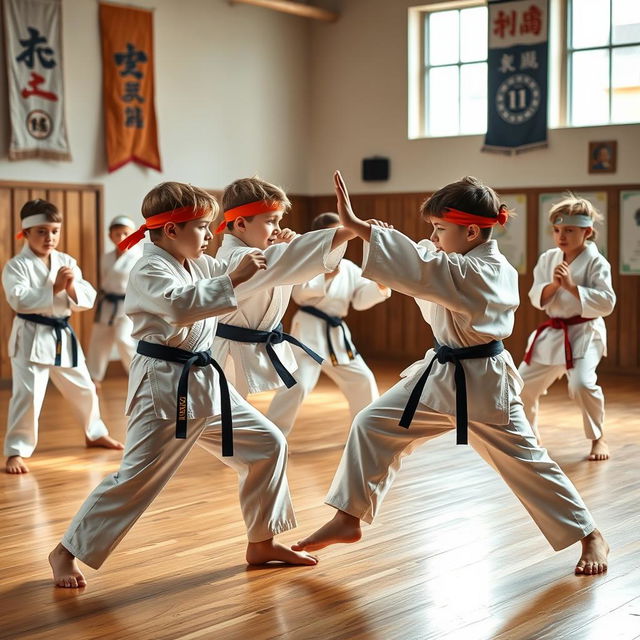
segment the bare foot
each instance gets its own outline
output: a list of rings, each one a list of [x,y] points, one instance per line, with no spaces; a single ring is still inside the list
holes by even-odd
[[[247,562],[252,565],[262,565],[271,561],[275,561],[292,565],[316,565],[318,561],[317,558],[305,552],[298,552],[276,542],[272,538],[268,540],[256,543],[249,543],[247,547],[246,556]]]
[[[59,543],[49,555],[48,559],[53,571],[53,579],[56,587],[69,588],[80,588],[85,587],[87,583],[85,578],[79,568],[75,557],[63,546]]]
[[[17,456],[9,456],[7,459],[5,469],[6,473],[11,474],[21,474],[28,473],[29,469],[21,456],[15,455]]]
[[[588,460],[593,461],[598,461],[605,460],[609,459],[610,455],[609,448],[603,437],[599,437],[601,438],[592,441],[592,446],[591,451],[588,457]]]
[[[97,391],[101,390],[102,386],[102,381],[92,380]]]
[[[99,447],[108,449],[123,450],[125,445],[107,435],[94,440],[90,440],[87,438],[85,438],[86,445],[88,448],[95,447]]]
[[[332,519],[311,535],[292,546],[292,549],[297,550],[315,551],[336,543],[353,543],[360,540],[362,535],[359,519],[342,511],[338,510]]]
[[[594,531],[581,540],[582,548],[582,553],[575,570],[575,575],[592,575],[601,574],[607,571],[608,566],[607,559],[609,551],[609,546],[603,536],[598,530]]]

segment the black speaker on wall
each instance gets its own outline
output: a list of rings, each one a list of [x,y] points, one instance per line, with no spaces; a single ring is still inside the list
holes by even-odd
[[[366,158],[362,159],[362,181],[384,181],[389,179],[390,163],[389,158],[378,156]]]

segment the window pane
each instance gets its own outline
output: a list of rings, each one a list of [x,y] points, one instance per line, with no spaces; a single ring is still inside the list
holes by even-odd
[[[571,28],[572,36],[572,48],[583,48],[600,46],[609,44],[610,18],[610,9],[609,0],[572,0]]]
[[[640,46],[633,46],[612,49],[612,107],[611,122],[617,123],[628,122],[640,122]]]
[[[487,36],[488,32],[487,17],[487,7],[478,7],[461,10],[460,15],[460,58],[462,62],[478,61],[487,59]]]
[[[487,63],[482,63],[463,65],[461,68],[460,133],[464,134],[485,133],[487,126]]]
[[[432,68],[429,72],[429,79],[428,120],[427,124],[429,136],[457,135],[459,131],[459,89],[458,66]]]
[[[599,49],[591,51],[577,52],[572,54],[571,94],[571,108],[572,112],[571,123],[575,126],[599,124],[607,124],[609,120],[609,49]]]
[[[640,0],[613,0],[612,16],[613,18],[613,27],[612,40],[614,44],[640,43]]]
[[[429,17],[429,57],[427,63],[429,65],[439,65],[455,63],[459,61],[459,11],[445,11],[432,13]]]

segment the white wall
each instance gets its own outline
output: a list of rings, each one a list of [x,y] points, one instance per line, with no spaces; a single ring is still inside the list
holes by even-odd
[[[104,146],[101,80],[102,76],[97,2],[93,0],[63,0],[64,69],[66,90],[66,111],[72,162],[57,162],[38,160],[8,162],[8,125],[0,127],[0,179],[57,182],[103,183],[105,190],[105,225],[112,216],[123,213],[134,214],[138,220],[141,199],[151,186],[168,179],[188,181],[207,188],[221,188],[234,179],[257,173],[297,194],[308,191],[309,79],[309,23],[301,19],[253,7],[229,5],[225,0],[129,0],[129,4],[154,8],[156,102],[163,173],[130,164],[112,174],[107,173]],[[0,123],[8,122],[4,52],[0,60]]]
[[[310,178],[311,194],[329,193],[332,170],[342,169],[352,192],[404,192],[433,190],[466,174],[476,175],[494,187],[557,186],[639,182],[640,178],[640,125],[551,129],[548,149],[528,152],[515,157],[482,153],[483,136],[472,136],[407,140],[407,7],[428,4],[430,0],[344,0],[340,20],[334,25],[314,24],[312,32],[312,85],[311,89],[312,133]],[[587,173],[588,141],[610,139],[618,140],[618,171],[614,174],[593,176]],[[375,154],[387,156],[391,158],[391,179],[384,183],[365,183],[360,180],[360,159]]]
[[[330,193],[332,169],[342,168],[354,192],[428,191],[469,172],[498,187],[637,182],[640,178],[640,125],[550,131],[550,148],[512,158],[480,152],[482,136],[413,140],[407,139],[407,10],[412,0],[342,0],[336,7],[343,13],[336,24],[318,23],[254,7],[229,5],[227,0],[131,0],[139,6],[155,7],[156,102],[163,169],[160,173],[131,164],[110,175],[106,173],[101,96],[101,68],[97,2],[93,0],[63,0],[66,110],[73,161],[68,163],[37,160],[14,162],[6,160],[8,125],[0,127],[0,179],[103,183],[105,190],[105,220],[121,212],[137,215],[142,197],[152,185],[167,179],[185,180],[208,188],[220,188],[237,177],[258,173],[297,194]],[[618,173],[591,177],[586,170],[587,142],[596,139],[618,139]],[[360,158],[374,154],[388,155],[392,162],[391,180],[381,184],[360,181]],[[8,121],[3,41],[0,47],[0,123]]]

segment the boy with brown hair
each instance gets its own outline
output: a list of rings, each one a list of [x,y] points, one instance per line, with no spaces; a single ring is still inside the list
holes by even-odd
[[[456,427],[458,444],[469,444],[500,474],[556,551],[579,542],[583,548],[574,573],[590,575],[606,572],[609,548],[577,490],[545,450],[538,445],[519,396],[523,384],[512,358],[502,342],[513,330],[515,308],[519,305],[517,272],[502,255],[490,234],[493,226],[507,222],[508,211],[491,188],[468,176],[444,187],[424,202],[420,214],[434,226],[431,239],[416,243],[398,231],[382,229],[363,221],[353,212],[343,179],[336,171],[335,182],[341,223],[370,244],[362,274],[414,298],[434,334],[436,346],[402,373],[402,379],[356,416],[326,502],[337,509],[333,519],[292,548],[313,551],[332,544],[356,542],[361,538],[361,520],[371,524],[402,465],[403,458],[428,441]]]
[[[294,374],[297,368],[292,345],[320,363],[323,359],[295,338],[283,332],[281,322],[288,306],[293,286],[306,282],[317,275],[334,271],[338,266],[346,248],[346,242],[355,236],[344,228],[323,229],[299,235],[286,228],[280,229],[281,218],[292,206],[286,194],[280,187],[255,177],[238,180],[226,187],[223,194],[224,218],[217,228],[217,233],[226,232],[216,257],[228,262],[231,269],[244,256],[258,249],[265,259],[268,268],[238,288],[236,292],[238,303],[237,309],[221,316],[214,344],[215,356],[242,396],[283,386],[291,387],[297,383]]]
[[[20,213],[22,231],[16,237],[26,239],[22,250],[3,267],[2,284],[9,304],[16,313],[9,341],[9,353],[12,369],[12,394],[9,405],[4,451],[7,458],[6,473],[21,474],[30,471],[23,459],[31,456],[37,444],[39,417],[49,379],[53,382],[83,425],[87,447],[122,449],[122,444],[110,437],[100,414],[98,399],[81,347],[69,322],[70,313],[90,309],[93,305],[96,293],[90,283],[84,280],[75,259],[57,250],[63,217],[54,204],[37,198],[26,203]]]
[[[237,307],[235,289],[265,267],[264,257],[257,252],[248,253],[232,267],[203,253],[212,237],[208,227],[219,209],[216,200],[203,190],[186,184],[171,182],[158,185],[146,195],[141,208],[146,223],[119,245],[124,250],[141,240],[148,229],[153,243],[145,244],[143,256],[131,271],[124,309],[134,323],[133,337],[140,341],[130,369],[127,411],[129,418],[124,456],[119,471],[105,478],[85,501],[60,542],[49,557],[57,587],[83,587],[87,582],[77,566],[76,557],[97,570],[165,485],[196,442],[239,474],[241,508],[248,534],[247,562],[254,565],[274,561],[292,564],[316,564],[316,559],[308,554],[296,552],[274,541],[274,536],[296,526],[286,478],[287,445],[280,431],[228,386],[222,370],[210,354],[218,316]]]

